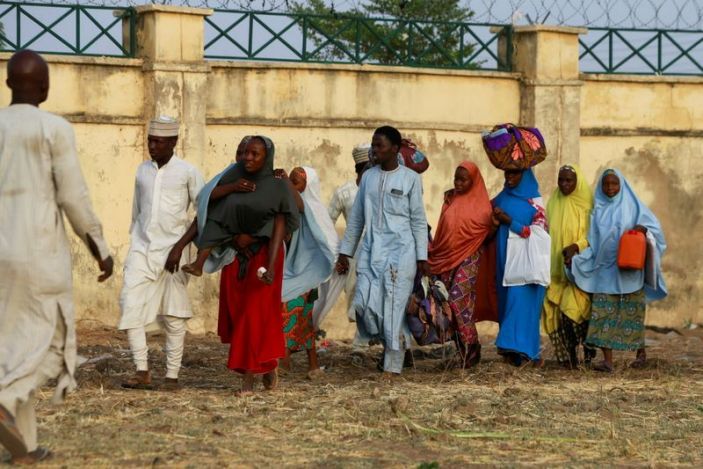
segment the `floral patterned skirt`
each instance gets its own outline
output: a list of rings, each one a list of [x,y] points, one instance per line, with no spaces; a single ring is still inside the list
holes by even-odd
[[[283,330],[285,337],[286,348],[292,352],[302,350],[308,350],[312,349],[316,338],[316,333],[313,323],[313,306],[318,297],[318,292],[316,288],[296,298],[282,304],[283,324],[284,322]]]
[[[592,305],[592,312],[586,341],[589,345],[618,350],[636,350],[644,347],[645,329],[644,325],[645,315],[645,298],[644,289],[630,294],[614,295],[597,293],[593,294]]]

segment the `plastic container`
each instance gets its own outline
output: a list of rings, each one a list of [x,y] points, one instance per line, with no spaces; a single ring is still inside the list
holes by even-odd
[[[619,245],[617,262],[620,269],[627,270],[640,270],[644,269],[646,257],[646,238],[644,234],[636,230],[628,230],[621,237]]]

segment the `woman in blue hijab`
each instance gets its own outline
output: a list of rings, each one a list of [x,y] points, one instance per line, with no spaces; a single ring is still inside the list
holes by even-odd
[[[595,192],[595,202],[588,237],[590,247],[572,259],[571,273],[578,287],[587,292],[593,293],[591,321],[586,342],[603,350],[605,360],[594,367],[597,371],[613,372],[612,350],[637,350],[637,358],[630,366],[642,367],[646,360],[644,337],[645,303],[666,297],[667,292],[661,270],[661,258],[666,248],[666,243],[660,223],[651,210],[642,203],[620,171],[615,169],[608,169],[602,174]],[[649,244],[656,247],[648,255],[646,270],[624,270],[619,268],[617,262],[619,243],[624,232],[634,229],[646,234]]]
[[[531,226],[538,225],[546,230],[546,219],[537,181],[532,170],[505,170],[505,187],[498,196],[493,199],[494,213],[494,224],[499,224],[496,241],[496,285],[498,297],[498,316],[500,328],[496,341],[498,352],[512,365],[519,366],[528,361],[541,365],[540,352],[540,325],[541,307],[545,293],[545,287],[534,283],[517,286],[504,286],[505,269],[508,258],[508,239],[511,231],[523,238],[529,238],[532,231]]]

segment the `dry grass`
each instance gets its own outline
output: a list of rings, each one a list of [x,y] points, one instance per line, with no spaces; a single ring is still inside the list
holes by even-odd
[[[109,354],[113,357],[82,366],[78,374],[80,388],[61,408],[49,405],[50,389],[43,390],[39,407],[41,441],[57,452],[50,465],[70,467],[175,465],[179,467],[232,466],[329,466],[333,467],[507,465],[532,464],[570,466],[631,465],[642,466],[703,465],[703,335],[697,329],[680,335],[648,333],[650,365],[637,371],[624,368],[632,354],[620,354],[617,373],[608,377],[589,371],[564,371],[549,363],[545,369],[516,369],[500,363],[491,345],[484,345],[484,360],[474,371],[442,370],[441,360],[423,359],[391,384],[380,381],[374,365],[375,350],[353,361],[348,344],[336,343],[321,357],[327,372],[323,380],[313,383],[304,379],[305,357],[298,353],[294,358],[294,371],[282,377],[280,390],[237,399],[233,394],[239,383],[238,377],[224,368],[226,349],[214,336],[188,337],[181,379],[186,388],[177,393],[120,390],[118,383],[132,371],[122,335],[109,331],[82,331],[80,353],[89,358]],[[163,374],[162,338],[154,338],[151,354],[157,376]]]

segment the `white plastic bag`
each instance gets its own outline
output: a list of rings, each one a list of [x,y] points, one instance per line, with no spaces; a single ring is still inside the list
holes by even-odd
[[[537,284],[545,287],[549,285],[551,276],[550,271],[551,239],[547,231],[538,225],[530,225],[531,235],[525,239],[510,230],[507,242],[507,255],[503,283],[504,287]]]

